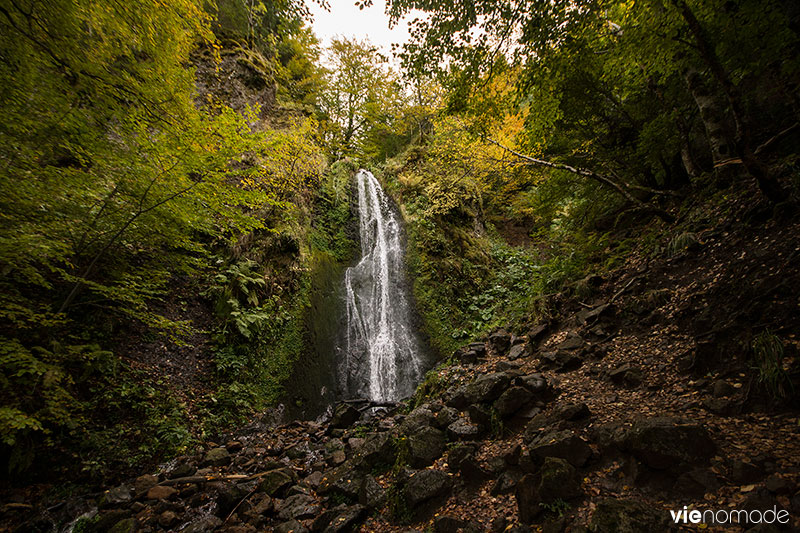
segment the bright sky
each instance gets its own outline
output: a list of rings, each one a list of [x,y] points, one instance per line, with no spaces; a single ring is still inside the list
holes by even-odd
[[[360,10],[355,5],[355,0],[329,0],[331,9],[328,13],[311,1],[307,2],[314,16],[313,31],[320,40],[323,47],[329,45],[332,38],[337,36],[346,37],[356,37],[360,40],[367,38],[373,44],[379,47],[384,54],[390,57],[391,43],[405,43],[408,39],[407,21],[400,21],[393,29],[389,30],[389,20],[385,12],[385,4],[383,0],[374,0],[372,7]]]

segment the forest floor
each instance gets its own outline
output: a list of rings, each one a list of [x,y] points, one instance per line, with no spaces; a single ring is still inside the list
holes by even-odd
[[[586,278],[582,296],[558,297],[551,317],[517,333],[501,331],[461,350],[429,376],[416,400],[366,418],[354,405],[339,404],[332,420],[279,422],[274,412],[254,418],[253,422],[157,469],[102,492],[66,499],[44,484],[3,494],[0,531],[52,531],[83,514],[82,531],[296,531],[438,531],[625,531],[698,529],[669,521],[670,509],[787,510],[791,523],[774,530],[800,529],[800,412],[792,402],[800,352],[800,220],[791,214],[771,218],[741,202],[718,223],[685,237],[684,246],[647,257],[636,254],[612,273]],[[755,347],[752,338],[778,340],[783,352]],[[734,531],[748,528],[703,524],[710,531]],[[144,343],[141,352],[160,348]]]

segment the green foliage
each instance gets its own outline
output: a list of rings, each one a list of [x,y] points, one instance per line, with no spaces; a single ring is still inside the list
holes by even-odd
[[[548,503],[544,502],[540,503],[540,504],[544,510],[551,513],[556,515],[560,518],[564,516],[568,512],[571,507],[569,503],[560,498]]]
[[[773,399],[782,400],[789,398],[794,394],[793,384],[789,375],[783,365],[784,348],[781,339],[768,329],[753,337],[752,348],[755,365],[754,369],[758,372],[758,380]]]
[[[690,248],[699,244],[699,240],[696,234],[691,232],[684,232],[674,237],[669,243],[667,247],[667,252],[669,256],[674,257],[683,253],[690,249]]]

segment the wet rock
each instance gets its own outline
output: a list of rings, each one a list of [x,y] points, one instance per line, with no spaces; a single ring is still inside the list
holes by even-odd
[[[566,460],[554,457],[545,457],[539,476],[538,489],[540,495],[545,502],[551,502],[557,500],[567,501],[578,497],[582,494],[580,478],[576,469]]]
[[[271,470],[262,476],[259,486],[260,491],[272,497],[278,496],[291,486],[294,480],[290,469],[286,468],[281,468],[279,469]]]
[[[557,406],[553,413],[553,417],[559,419],[567,421],[576,421],[585,419],[590,417],[591,413],[588,407],[585,403],[570,403]]]
[[[158,524],[165,529],[169,529],[178,524],[180,520],[178,516],[174,512],[170,511],[165,511],[159,515],[158,520]]]
[[[621,533],[639,533],[647,531],[670,531],[670,526],[667,513],[650,505],[636,501],[620,499],[604,499],[599,502],[590,519],[589,530],[594,533],[616,532]]]
[[[151,475],[143,475],[136,478],[134,482],[134,490],[136,494],[144,493],[145,492],[158,483],[158,477]]]
[[[619,448],[632,454],[648,466],[655,469],[667,469],[683,464],[701,464],[707,462],[714,454],[716,447],[707,430],[702,426],[672,418],[658,417],[656,418],[640,418],[635,420],[632,426],[619,432],[614,439]]]
[[[93,525],[92,531],[98,532],[106,532],[121,521],[131,518],[131,514],[130,511],[120,510],[112,510],[108,511],[104,511],[98,514]],[[26,528],[19,531],[23,531],[27,532]],[[27,530],[33,529],[32,527]]]
[[[211,466],[218,467],[228,465],[231,461],[231,456],[227,449],[223,447],[218,447],[210,450],[206,453],[202,462],[202,466]]]
[[[400,426],[400,431],[408,435],[412,434],[423,428],[430,427],[435,425],[436,417],[428,408],[418,407],[411,412],[402,423]]]
[[[443,407],[436,415],[435,422],[435,426],[441,429],[445,429],[459,418],[459,411],[451,407]]]
[[[330,522],[328,526],[323,530],[327,533],[337,533],[354,531],[359,522],[366,516],[367,510],[363,505],[353,505],[347,507],[339,512]]]
[[[363,505],[368,509],[373,509],[381,507],[386,502],[386,492],[372,475],[366,475],[359,490],[358,499],[359,504]]]
[[[380,465],[393,465],[397,452],[393,437],[387,432],[381,433],[374,433],[366,437],[362,445],[356,451],[352,460],[353,464],[360,467],[364,467],[370,470]]]
[[[491,402],[498,398],[510,383],[511,378],[506,372],[497,372],[480,376],[466,387],[467,403],[470,404]]]
[[[531,524],[543,510],[540,503],[542,503],[538,488],[538,481],[535,475],[531,474],[526,474],[517,485],[515,489],[515,497],[517,504],[519,519],[523,524]]]
[[[518,377],[513,380],[513,384],[524,387],[530,391],[535,395],[540,396],[548,391],[548,384],[546,378],[541,374],[535,373]]]
[[[506,470],[499,475],[490,489],[490,493],[495,496],[514,492],[516,486],[522,477],[523,473],[515,470]]]
[[[150,488],[147,492],[146,497],[149,500],[168,500],[173,498],[177,495],[178,491],[172,487],[166,486],[155,486]]]
[[[106,491],[101,497],[98,505],[103,508],[118,506],[131,502],[133,498],[133,496],[130,490],[127,486],[122,485]]]
[[[529,444],[529,450],[531,455],[542,460],[548,457],[552,457],[564,459],[574,466],[580,467],[586,464],[592,454],[592,450],[584,440],[573,432],[568,430],[552,431],[545,432],[535,437]]]
[[[512,386],[505,390],[493,404],[494,408],[501,417],[506,418],[511,416],[532,399],[533,393],[527,388],[520,386]]]
[[[319,485],[322,479],[323,475],[323,471],[314,471],[303,479],[303,483],[312,489],[316,489]]]
[[[556,347],[557,350],[576,350],[582,347],[585,342],[583,338],[578,334],[573,332],[569,332],[565,340],[558,344]]]
[[[317,516],[321,511],[321,506],[317,504],[314,498],[310,496],[302,494],[296,494],[285,499],[282,504],[278,513],[278,518],[284,520],[292,519],[301,520]]]
[[[481,432],[486,432],[492,428],[492,412],[487,406],[479,404],[472,404],[467,409],[467,413],[470,420],[473,424],[477,425]]]
[[[480,429],[477,425],[473,424],[466,419],[462,417],[451,424],[447,429],[448,437],[452,440],[471,440],[476,438],[480,434]]]
[[[137,520],[134,518],[127,518],[122,520],[121,520],[108,530],[108,533],[134,533],[138,530],[137,524]]]
[[[180,531],[183,533],[208,533],[213,531],[217,528],[222,525],[222,519],[212,515],[199,518],[190,523],[187,527]]]
[[[433,527],[434,533],[482,533],[483,529],[478,523],[463,520],[450,516],[439,516],[434,520]]]
[[[335,408],[329,425],[332,428],[343,429],[349,427],[359,419],[361,414],[360,411],[350,404],[344,403],[338,403]]]
[[[364,475],[350,463],[347,462],[342,465],[325,473],[316,492],[320,495],[337,494],[353,501],[358,500],[359,491],[364,479]]]
[[[569,351],[561,350],[550,352],[545,352],[541,354],[541,363],[548,368],[553,369],[558,372],[566,372],[575,370],[581,367],[583,363],[583,359],[579,356]]]
[[[443,454],[446,443],[446,439],[445,434],[441,431],[432,427],[423,427],[408,438],[409,463],[412,467],[421,468],[431,464]]]
[[[186,463],[179,464],[172,470],[167,475],[168,479],[176,479],[176,478],[192,476],[197,470],[195,466],[191,464]]]
[[[511,361],[514,361],[525,355],[526,348],[524,344],[518,344],[511,347],[508,353],[507,359]]]
[[[441,471],[432,469],[418,471],[409,478],[404,489],[404,493],[407,505],[413,509],[425,501],[447,494],[450,490],[452,486],[452,480],[447,474]]]
[[[495,332],[490,335],[488,341],[494,352],[501,355],[506,353],[510,346],[511,340],[511,335],[502,329]]]
[[[230,512],[237,506],[248,493],[245,489],[237,485],[230,483],[223,484],[219,484],[217,488],[216,505],[217,503],[217,515],[223,518],[227,517]]]
[[[296,520],[289,520],[278,525],[274,530],[275,533],[308,533],[309,531],[303,524]]]
[[[639,386],[642,382],[643,378],[641,369],[636,366],[629,363],[623,363],[615,368],[615,369],[609,372],[609,379],[615,384],[633,388]]]

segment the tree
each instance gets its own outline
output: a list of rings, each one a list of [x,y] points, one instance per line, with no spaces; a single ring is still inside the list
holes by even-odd
[[[333,39],[327,52],[328,74],[320,102],[322,113],[327,120],[330,128],[326,133],[326,143],[335,159],[354,155],[358,144],[369,122],[392,94],[392,87],[389,76],[384,67],[385,60],[369,42],[355,39]]]
[[[665,2],[625,2],[617,0],[596,0],[578,3],[567,0],[523,2],[518,0],[461,2],[455,0],[433,4],[420,0],[388,0],[389,9],[394,21],[411,9],[427,10],[429,17],[415,20],[411,40],[400,56],[408,72],[427,74],[441,70],[445,58],[451,71],[461,72],[460,83],[468,92],[496,72],[499,57],[504,56],[511,65],[520,67],[519,103],[534,108],[529,127],[533,143],[548,142],[553,155],[567,163],[576,156],[595,159],[599,169],[641,177],[651,187],[689,181],[687,177],[698,174],[697,160],[709,159],[716,170],[743,168],[755,180],[768,200],[781,201],[784,193],[759,156],[755,135],[769,139],[790,125],[786,117],[793,117],[791,96],[798,80],[797,39],[786,8],[781,2],[672,0]],[[754,120],[753,110],[783,118],[780,127],[769,129],[769,121]],[[706,138],[698,139],[693,121],[699,110]],[[755,89],[765,79],[775,80],[769,96]],[[682,165],[686,178],[675,179],[677,161]],[[705,158],[692,156],[699,149],[707,150]],[[624,155],[638,152],[638,161]]]

